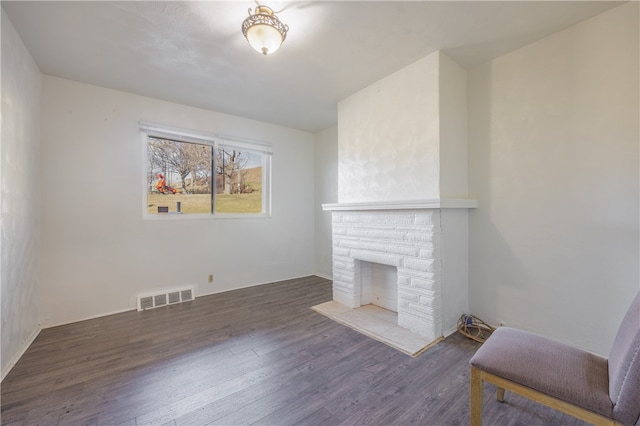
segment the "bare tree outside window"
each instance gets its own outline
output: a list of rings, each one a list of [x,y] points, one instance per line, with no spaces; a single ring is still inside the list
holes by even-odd
[[[263,213],[263,196],[262,192],[264,155],[232,146],[222,145],[217,148],[213,145],[178,141],[153,137],[149,137],[147,143],[148,174],[147,207],[148,213],[168,212],[193,213]]]

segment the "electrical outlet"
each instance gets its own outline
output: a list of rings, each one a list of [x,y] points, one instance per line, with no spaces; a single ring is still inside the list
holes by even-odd
[[[208,277],[208,282],[211,283],[213,282],[213,274],[210,274]]]

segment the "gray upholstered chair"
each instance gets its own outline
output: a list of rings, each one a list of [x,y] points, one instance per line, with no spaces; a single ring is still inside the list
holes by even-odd
[[[633,425],[640,422],[640,292],[634,299],[619,328],[608,359],[531,333],[507,327],[499,328],[491,335],[470,360],[471,368],[470,401],[472,426],[482,425],[483,385],[485,381],[498,387],[497,399],[504,402],[504,391],[508,390],[537,402],[596,425]]]

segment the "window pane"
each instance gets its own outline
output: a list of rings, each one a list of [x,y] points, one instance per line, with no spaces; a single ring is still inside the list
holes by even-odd
[[[271,157],[272,151],[270,144],[241,140],[227,139],[219,140],[213,135],[141,122],[141,130],[145,137],[147,169],[145,179],[146,213],[159,216],[166,214],[198,214],[202,215],[231,214],[269,216],[271,211],[270,192]]]
[[[165,139],[149,137],[148,142],[147,211],[152,214],[165,213],[202,214],[212,214],[212,155],[213,147],[209,145],[174,141]]]
[[[263,213],[263,174],[265,155],[240,149],[232,146],[220,146],[216,151],[216,172],[215,213]]]

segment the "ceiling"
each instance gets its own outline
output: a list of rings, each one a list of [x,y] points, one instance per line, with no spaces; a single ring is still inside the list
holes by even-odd
[[[274,1],[266,3],[290,29],[283,46],[274,55],[264,56],[251,49],[239,28],[255,1],[134,2],[56,1],[2,1],[2,6],[42,72],[49,75],[313,132],[320,131],[337,123],[337,101],[437,50],[441,50],[463,67],[468,69],[621,4],[613,1],[407,1]]]

